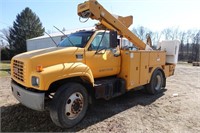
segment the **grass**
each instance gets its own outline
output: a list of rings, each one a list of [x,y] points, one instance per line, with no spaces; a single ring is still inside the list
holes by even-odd
[[[8,61],[1,61],[0,64],[0,77],[10,76],[10,62]]]

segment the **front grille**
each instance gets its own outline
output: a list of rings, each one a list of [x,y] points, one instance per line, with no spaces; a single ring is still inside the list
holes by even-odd
[[[24,82],[24,63],[22,61],[14,60],[13,63],[13,76],[17,79],[23,82]]]

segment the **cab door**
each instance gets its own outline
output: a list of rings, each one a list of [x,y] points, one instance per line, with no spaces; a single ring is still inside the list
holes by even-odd
[[[94,78],[98,78],[103,77],[115,75],[119,73],[120,69],[120,63],[121,59],[119,54],[117,55],[116,56],[116,52],[119,52],[116,47],[115,49],[114,49],[110,47],[110,39],[109,32],[98,32],[100,33],[96,33],[96,35],[92,42],[91,43],[87,51],[86,52],[86,64],[89,66],[93,73]]]

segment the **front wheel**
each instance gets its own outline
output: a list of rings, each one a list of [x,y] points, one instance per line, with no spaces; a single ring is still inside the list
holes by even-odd
[[[50,115],[53,122],[57,125],[61,127],[69,128],[75,125],[81,121],[85,115],[88,107],[88,94],[85,88],[81,84],[75,83],[69,83],[64,85],[59,88],[58,89],[52,101],[50,108]]]
[[[162,88],[164,83],[164,78],[162,72],[160,70],[156,70],[152,75],[150,82],[150,83],[145,86],[146,89],[149,94],[155,94],[159,92]]]

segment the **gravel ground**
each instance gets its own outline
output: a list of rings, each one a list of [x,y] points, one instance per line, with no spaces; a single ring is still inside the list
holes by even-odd
[[[100,100],[90,107],[84,120],[76,126],[70,129],[63,129],[56,126],[54,124],[51,120],[48,111],[40,112],[29,109],[18,103],[18,102],[12,95],[10,89],[10,77],[0,78],[0,96],[1,118],[1,132],[12,132],[16,131],[25,132],[58,132],[62,131],[69,132],[140,132],[153,132],[151,133],[162,132],[199,133],[200,131],[200,67],[196,67],[186,64],[178,64],[175,75],[167,79],[167,86],[162,92],[154,96],[146,94],[141,90],[139,91],[132,91],[114,99],[108,101]]]

